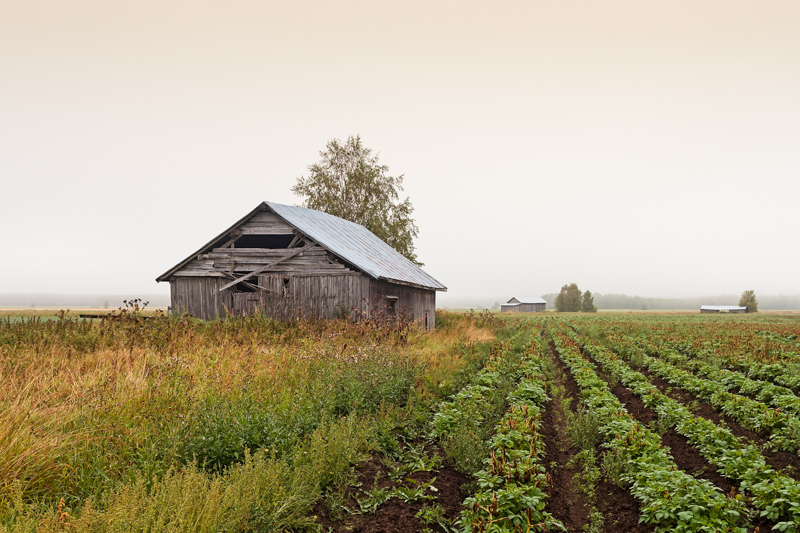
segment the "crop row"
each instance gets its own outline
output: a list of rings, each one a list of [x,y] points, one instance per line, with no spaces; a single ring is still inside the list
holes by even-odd
[[[800,356],[788,357],[789,361],[766,363],[750,359],[740,354],[730,353],[712,347],[696,350],[685,342],[673,342],[667,344],[672,348],[685,355],[695,357],[712,357],[724,368],[737,371],[752,379],[768,381],[787,388],[800,394]]]
[[[744,396],[751,397],[759,401],[790,412],[796,415],[800,415],[800,397],[794,394],[791,389],[767,381],[749,378],[739,371],[721,368],[700,359],[695,359],[671,349],[658,350],[655,346],[637,337],[641,345],[649,355],[656,355],[660,358],[676,366],[681,367],[700,376],[720,383],[728,390]]]
[[[563,525],[544,511],[546,500],[546,474],[541,462],[544,452],[544,445],[539,432],[543,403],[548,399],[543,387],[544,375],[537,352],[538,342],[532,341],[522,351],[520,363],[509,372],[518,380],[518,385],[505,397],[510,409],[495,427],[490,441],[488,458],[484,459],[483,468],[474,474],[479,490],[465,501],[462,522],[467,532],[501,532],[564,529]],[[462,390],[451,401],[444,404],[434,418],[433,435],[444,440],[457,433],[459,427],[480,417],[496,388],[504,376],[492,366],[480,373],[476,382]],[[510,355],[507,350],[497,355]]]
[[[726,357],[732,357],[765,362],[800,363],[800,348],[796,340],[800,331],[796,317],[773,317],[775,321],[765,316],[758,316],[722,318],[704,317],[680,319],[665,319],[624,321],[630,324],[635,323],[650,336],[655,336],[671,343],[681,344],[692,349]]]
[[[539,432],[543,405],[548,399],[544,388],[545,376],[535,341],[530,345],[522,362],[523,375],[517,388],[509,396],[510,409],[497,427],[491,442],[490,456],[485,462],[485,469],[476,473],[479,491],[465,501],[465,509],[462,518],[467,532],[510,531],[551,531],[555,529],[565,530],[564,526],[545,511],[547,477],[542,462],[545,452],[543,440]]]
[[[775,528],[780,531],[800,532],[800,483],[772,469],[755,446],[743,443],[727,429],[719,427],[710,421],[693,415],[690,410],[677,401],[661,393],[642,373],[634,371],[620,359],[619,355],[582,337],[583,348],[603,369],[616,377],[624,385],[642,399],[646,406],[654,410],[664,424],[687,438],[692,446],[696,447],[707,460],[718,468],[719,473],[740,483],[740,492],[751,495],[750,501],[761,512],[761,516],[776,522]]]
[[[763,403],[741,395],[729,392],[723,383],[699,377],[660,358],[650,356],[641,348],[635,345],[635,340],[628,337],[628,342],[615,342],[615,349],[628,358],[635,357],[646,368],[672,384],[686,390],[701,399],[708,402],[745,427],[754,431],[769,434],[769,441],[778,449],[790,452],[797,452],[800,447],[800,419],[777,409],[771,408]]]
[[[553,331],[555,344],[562,360],[569,368],[580,389],[582,401],[597,418],[607,453],[617,456],[625,463],[620,479],[630,485],[630,492],[642,502],[642,521],[656,525],[658,531],[690,532],[707,531],[745,532],[742,502],[725,497],[718,488],[706,480],[697,479],[679,469],[670,455],[662,446],[660,437],[633,418],[611,391],[607,383],[597,376],[590,363],[583,358],[576,343],[564,334]]]
[[[623,329],[629,332],[637,331],[645,337],[667,348],[672,348],[689,357],[707,360],[730,370],[740,371],[749,378],[772,382],[800,393],[800,348],[797,342],[797,327],[793,324],[772,324],[768,326],[781,331],[771,331],[763,329],[767,325],[735,321],[704,320],[700,321],[667,319],[647,318],[606,321],[604,329]]]
[[[519,332],[508,340],[499,343],[492,348],[489,359],[483,369],[474,376],[471,383],[463,388],[449,400],[442,403],[434,416],[432,435],[437,438],[446,440],[453,437],[462,426],[478,426],[484,424],[484,414],[496,396],[495,391],[502,380],[511,380],[517,383],[522,376],[522,370],[520,366],[503,364],[513,352],[512,347],[523,333]]]

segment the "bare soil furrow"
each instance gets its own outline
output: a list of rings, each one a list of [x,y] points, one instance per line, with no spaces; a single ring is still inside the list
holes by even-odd
[[[545,412],[550,418],[543,419],[543,434],[545,438],[547,454],[545,464],[553,476],[551,494],[548,502],[549,510],[565,524],[570,532],[584,531],[584,526],[589,523],[588,507],[585,495],[575,488],[574,477],[579,474],[580,469],[577,465],[570,469],[564,468],[579,450],[569,445],[566,417],[556,409],[555,401],[551,400],[548,404]],[[595,488],[595,499],[597,510],[604,516],[604,531],[608,533],[624,532],[637,533],[652,533],[654,526],[638,522],[641,516],[639,501],[626,490],[611,482],[601,480]],[[572,412],[577,411],[579,404],[579,388],[569,370],[556,354],[554,345],[550,345],[549,353],[557,368],[555,384],[563,386],[567,396],[570,400],[569,407]],[[599,442],[594,453],[601,458],[602,449]],[[554,462],[560,466],[552,473],[550,465]]]
[[[662,444],[669,448],[675,462],[680,469],[698,478],[706,479],[727,493],[738,487],[738,483],[717,473],[716,468],[705,459],[688,441],[685,437],[679,434],[674,429],[670,429],[662,435]],[[628,412],[642,424],[648,426],[659,419],[657,413],[645,406],[640,398],[621,384],[617,384],[611,391],[625,406]]]
[[[582,531],[589,519],[590,505],[585,494],[578,489],[575,482],[581,471],[581,465],[571,462],[579,451],[576,446],[570,444],[566,417],[559,402],[553,396],[551,387],[551,400],[546,403],[542,423],[541,433],[544,440],[546,453],[544,463],[551,479],[548,487],[549,493],[546,510],[562,522],[569,531]],[[577,406],[577,384],[570,377],[566,380],[563,371],[557,371],[554,377],[554,386],[563,386],[570,403],[570,410]]]

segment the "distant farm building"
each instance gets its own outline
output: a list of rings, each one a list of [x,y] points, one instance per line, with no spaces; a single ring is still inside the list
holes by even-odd
[[[507,303],[501,304],[501,312],[545,312],[546,301],[539,297],[521,297],[517,298],[515,297],[510,299]]]
[[[264,202],[180,263],[156,279],[170,283],[172,309],[206,320],[259,313],[279,319],[298,317],[330,318],[349,314],[354,320],[378,312],[385,316],[405,314],[432,330],[435,323],[435,291],[446,291],[446,287],[362,226],[319,211],[268,202]]]
[[[703,305],[700,309],[700,313],[720,313],[724,312],[731,313],[747,313],[747,307],[740,306],[722,305]]]

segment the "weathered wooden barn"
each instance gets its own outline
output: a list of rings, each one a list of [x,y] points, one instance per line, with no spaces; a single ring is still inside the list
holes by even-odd
[[[157,278],[158,282],[170,282],[171,308],[206,320],[259,313],[281,319],[303,316],[321,318],[349,315],[355,319],[377,312],[390,315],[404,314],[432,329],[435,323],[435,291],[446,291],[446,287],[362,226],[319,211],[267,202],[263,202],[241,219],[187,258]]]
[[[546,301],[539,297],[521,297],[517,298],[515,297],[510,299],[507,303],[501,305],[501,312],[545,312]]]

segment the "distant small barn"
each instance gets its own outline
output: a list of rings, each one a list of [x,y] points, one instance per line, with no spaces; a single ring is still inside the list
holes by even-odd
[[[300,316],[322,318],[347,315],[357,318],[379,311],[390,315],[403,313],[433,330],[435,322],[435,291],[446,291],[446,287],[362,226],[323,212],[264,201],[241,219],[184,260],[157,278],[157,282],[170,282],[171,308],[205,320],[258,313],[282,319]]]
[[[740,306],[722,305],[702,305],[700,309],[700,313],[720,313],[724,312],[731,313],[747,313],[747,307]]]
[[[545,312],[546,301],[539,297],[521,297],[517,298],[515,297],[510,299],[507,303],[501,304],[501,312]]]

